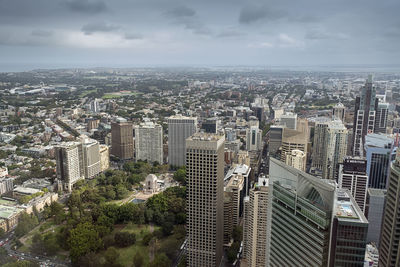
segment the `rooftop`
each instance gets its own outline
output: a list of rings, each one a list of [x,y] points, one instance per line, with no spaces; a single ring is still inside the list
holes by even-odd
[[[386,189],[382,189],[368,188],[368,193],[370,196],[379,197],[385,197],[387,191]]]
[[[1,205],[0,206],[0,218],[7,219],[8,219],[22,211],[24,210],[19,208],[9,206]]]
[[[228,180],[235,174],[239,174],[244,176],[248,176],[250,172],[250,167],[244,164],[240,164],[230,168],[225,176],[224,181]]]
[[[14,189],[13,191],[18,193],[23,194],[29,195],[34,194],[38,192],[40,192],[40,190],[32,188],[28,188],[19,186],[15,188]]]
[[[210,133],[199,132],[187,138],[187,140],[191,140],[208,141],[217,141],[221,139],[222,137],[218,135]]]
[[[268,187],[269,183],[269,179],[264,176],[263,177],[259,177],[258,180],[259,181],[255,184],[255,188],[264,187]]]
[[[3,199],[0,198],[0,205],[10,206],[14,206],[18,204],[16,203],[18,202],[14,201]]]
[[[192,119],[192,120],[197,119],[196,117],[192,117],[184,116],[181,114],[175,114],[177,115],[173,115],[168,118],[169,119]]]
[[[350,194],[349,191],[345,190],[338,189],[337,193],[336,208],[335,206],[334,214],[339,220],[354,221],[362,223],[368,223],[367,219],[366,218],[358,206],[354,199]]]
[[[367,134],[365,138],[365,147],[375,147],[386,148],[390,149],[393,144],[394,140],[390,137],[384,134],[380,134],[372,133],[371,134]]]

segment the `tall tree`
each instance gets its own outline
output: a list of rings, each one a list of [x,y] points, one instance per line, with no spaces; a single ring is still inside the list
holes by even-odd
[[[67,241],[70,248],[70,253],[72,261],[75,262],[82,256],[90,252],[96,251],[102,247],[102,241],[99,236],[99,234],[96,230],[95,226],[89,222],[88,222],[78,224],[76,228],[70,231],[70,235]]]

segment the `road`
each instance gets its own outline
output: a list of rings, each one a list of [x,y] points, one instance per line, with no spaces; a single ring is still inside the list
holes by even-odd
[[[13,237],[15,233],[11,232],[7,234],[0,240],[3,244],[2,247],[5,248],[9,256],[22,260],[28,260],[40,263],[42,267],[43,266],[49,266],[58,267],[71,266],[70,262],[63,261],[57,260],[53,258],[40,255],[36,255],[32,253],[26,253],[18,251],[12,249],[10,244]]]

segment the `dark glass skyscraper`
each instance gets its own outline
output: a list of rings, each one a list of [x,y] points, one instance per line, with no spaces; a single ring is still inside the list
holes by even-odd
[[[368,222],[349,191],[337,188],[335,180],[321,179],[291,167],[271,157],[270,162],[270,189],[272,187],[272,196],[269,202],[267,220],[267,266],[275,267],[288,266],[318,266],[322,267],[347,266],[363,267],[368,226]]]
[[[375,89],[372,83],[372,76],[370,75],[367,80],[366,83],[362,89],[361,97],[356,97],[355,104],[353,131],[352,150],[353,156],[358,156],[362,155],[363,151],[363,145],[365,141],[365,137],[368,133],[372,133],[374,131],[375,119],[376,93]]]
[[[382,223],[382,227],[379,250],[379,266],[390,267],[400,266],[400,246],[399,248],[400,240],[400,203],[399,199],[400,193],[400,155],[397,153],[395,163],[391,167],[387,192],[384,211]]]
[[[367,162],[367,173],[369,177],[368,184],[368,188],[386,189],[387,185],[387,179],[389,172],[390,163],[394,158],[395,153],[394,144],[394,140],[382,134],[369,134],[366,136],[365,151]]]

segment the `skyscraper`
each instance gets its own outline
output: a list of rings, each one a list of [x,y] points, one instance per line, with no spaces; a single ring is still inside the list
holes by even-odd
[[[299,150],[303,152],[307,155],[308,150],[307,149],[309,137],[308,124],[308,120],[298,120],[297,127],[297,131],[289,128],[283,128],[281,151],[280,159],[282,162],[286,162],[286,156],[294,150]],[[304,159],[304,165],[306,165],[306,156]]]
[[[391,138],[383,134],[368,134],[365,138],[365,151],[367,162],[367,173],[369,178],[368,187],[371,188],[386,189],[387,185],[387,178],[389,174],[390,162],[394,159],[395,155],[394,140]]]
[[[63,143],[55,147],[56,163],[56,168],[57,178],[61,187],[60,190],[66,190],[70,192],[72,191],[72,187],[75,183],[81,179],[84,179],[84,173],[82,151],[82,143],[78,142],[66,142],[68,143]]]
[[[243,207],[242,208],[245,191],[245,177],[240,174],[233,174],[228,180],[224,181],[225,185],[224,186],[224,244],[228,244],[231,240],[232,232],[234,228],[239,224],[239,219],[241,215]]]
[[[340,120],[334,120],[328,123],[328,124],[324,149],[323,156],[322,177],[326,179],[332,179],[337,180],[338,176],[339,164],[343,162],[343,158],[346,154],[347,146],[347,137],[348,133],[346,128]]]
[[[201,133],[197,133],[186,140],[186,160],[187,182],[187,262],[189,267],[208,266],[219,266],[221,261],[223,250],[223,200],[224,152],[224,137],[211,134]]]
[[[326,145],[328,123],[328,122],[329,121],[324,121],[320,122],[316,122],[314,133],[313,151],[312,154],[312,167],[322,171],[323,165],[324,156],[326,149],[325,145]]]
[[[270,192],[267,219],[267,265],[272,267],[279,266],[327,266],[331,267],[338,266],[363,266],[367,232],[368,222],[350,193],[342,189],[338,189],[335,180],[321,179],[291,167],[271,157],[270,164]]]
[[[346,154],[347,146],[348,132],[342,121],[336,118],[329,121],[321,121],[316,123],[314,134],[314,141],[312,159],[312,166],[319,175],[326,179],[337,179],[339,165],[343,160],[343,158]]]
[[[288,112],[280,116],[279,120],[279,124],[282,126],[284,126],[290,129],[297,130],[297,114]]]
[[[374,132],[377,133],[386,133],[389,105],[388,103],[380,102],[378,103],[377,104],[376,111],[376,115],[374,128]]]
[[[388,192],[384,189],[379,189],[369,188],[367,192],[367,202],[366,213],[365,211],[366,216],[369,221],[369,226],[367,238],[367,243],[374,242],[378,248],[379,247],[381,234],[384,207],[386,192]]]
[[[109,147],[106,145],[100,145],[99,149],[100,157],[100,167],[101,171],[104,171],[108,169],[110,165],[109,154]]]
[[[398,150],[396,156],[395,162],[391,166],[388,186],[385,205],[383,216],[382,227],[379,250],[379,266],[392,267],[396,267],[400,266],[400,250],[399,246],[400,242],[400,223],[399,225],[400,217],[400,203],[399,199],[400,193],[400,150]]]
[[[282,143],[283,127],[281,126],[271,125],[270,129],[267,134],[268,146],[269,155],[274,157],[278,157],[278,153],[280,148],[281,148]]]
[[[133,126],[131,122],[127,122],[124,118],[119,118],[111,124],[111,139],[112,143],[111,150],[111,154],[121,160],[133,159],[134,152],[133,137]]]
[[[262,149],[262,139],[261,137],[262,133],[258,126],[250,126],[250,128],[246,129],[246,150],[251,151],[257,151]]]
[[[163,164],[163,130],[161,125],[148,121],[135,126],[135,142],[136,160],[146,160],[150,162],[158,162],[159,164]]]
[[[330,225],[334,208],[335,193],[336,189],[335,182],[331,180],[323,180],[289,166],[273,158],[270,158],[270,186],[272,186],[272,194],[269,201],[267,218],[268,226],[268,232],[267,236],[269,244],[267,246],[268,266],[274,267],[289,266],[328,266],[328,262],[330,233]]]
[[[333,220],[331,228],[330,254],[329,257],[330,260],[329,267],[344,266],[364,267],[365,251],[367,243],[366,241],[368,229],[368,222],[363,213],[360,209],[349,191],[345,190],[337,190],[337,197],[335,203],[335,207]]]
[[[306,164],[305,166],[306,159],[306,155],[304,152],[294,149],[296,150],[292,150],[291,153],[287,153],[286,156],[286,164],[300,170],[305,171],[306,169]]]
[[[236,130],[237,129],[229,128],[225,128],[225,135],[226,141],[235,141],[237,139]]]
[[[342,103],[338,102],[333,108],[332,111],[332,115],[333,119],[338,119],[344,122],[345,114],[345,107]]]
[[[269,183],[265,177],[260,177],[254,187],[250,191],[249,197],[245,198],[244,220],[243,233],[243,257],[249,267],[266,266],[266,256],[267,234],[267,214]]]
[[[83,138],[82,141],[82,150],[84,174],[85,178],[88,179],[92,178],[101,172],[100,156],[99,143],[95,140],[87,138]]]
[[[356,201],[358,205],[362,212],[365,212],[366,201],[367,193],[367,189],[368,177],[366,172],[367,162],[364,158],[354,157],[345,157],[343,164],[340,165],[339,172],[338,184],[340,188],[348,189]]]
[[[218,129],[218,119],[216,118],[209,118],[202,122],[202,124],[201,128],[207,133],[211,133],[216,134]]]
[[[376,91],[372,83],[372,76],[370,75],[367,80],[366,83],[362,89],[361,97],[356,97],[355,106],[354,119],[353,130],[352,151],[354,156],[361,156],[363,151],[363,145],[365,142],[365,137],[368,133],[372,133],[374,130],[376,111],[375,109],[376,105]]]
[[[197,131],[197,118],[187,117],[180,115],[168,117],[168,164],[175,166],[185,166],[185,147],[186,139]]]

